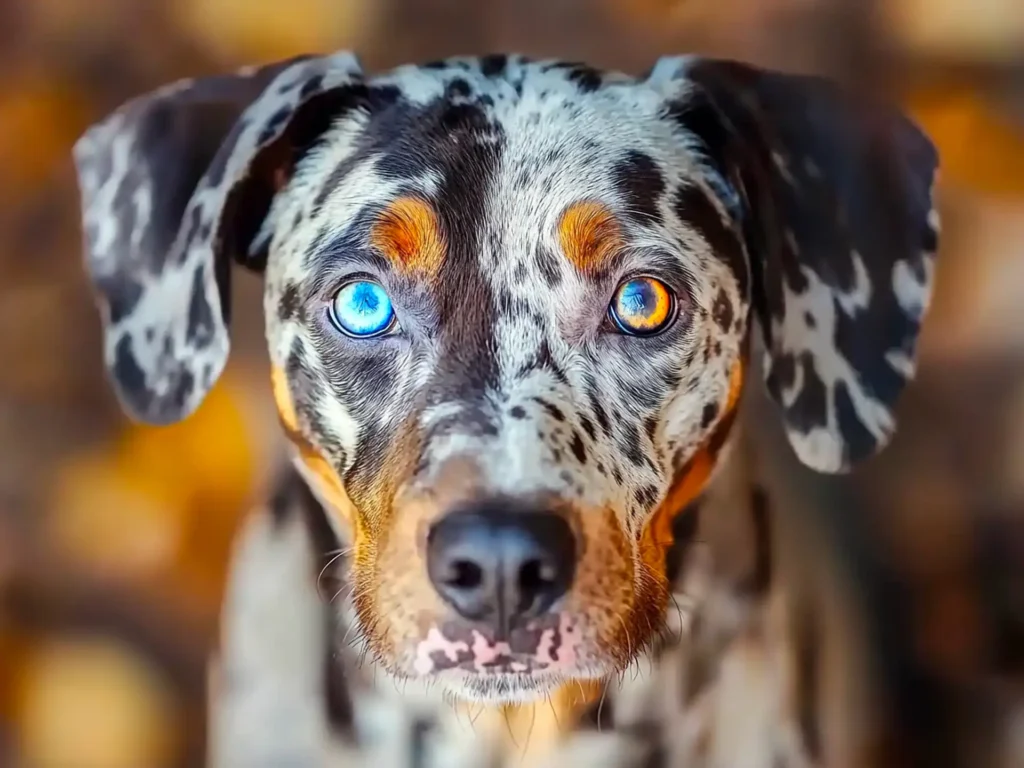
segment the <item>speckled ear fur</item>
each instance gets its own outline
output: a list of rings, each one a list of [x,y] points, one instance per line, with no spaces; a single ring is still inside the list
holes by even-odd
[[[361,81],[359,64],[350,53],[322,57],[302,57],[229,75],[179,81],[132,100],[86,132],[73,148],[81,191],[87,263],[103,314],[106,364],[123,407],[136,419],[156,424],[178,421],[196,409],[221,373],[228,356],[229,271],[232,258],[258,269],[265,257],[266,243],[260,228],[282,179],[294,161],[296,150],[319,135],[351,95],[345,87]]]
[[[749,297],[766,343],[765,375],[769,393],[780,408],[791,444],[804,464],[822,472],[842,472],[884,447],[895,428],[894,406],[914,372],[916,342],[931,295],[933,265],[938,239],[938,217],[931,198],[939,159],[927,136],[896,110],[855,97],[825,79],[766,71],[741,63],[692,57],[661,59],[648,79],[664,91],[681,120],[698,135],[716,188],[743,234],[749,265]]]

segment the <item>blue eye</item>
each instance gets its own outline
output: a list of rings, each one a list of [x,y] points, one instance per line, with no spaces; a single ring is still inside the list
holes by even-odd
[[[330,315],[333,323],[343,332],[353,337],[366,338],[381,335],[393,327],[395,315],[392,303],[386,292],[379,284],[366,280],[357,280],[345,284],[335,296],[330,309]]]
[[[667,327],[673,319],[674,299],[668,287],[660,281],[650,277],[641,277],[620,283],[609,307],[609,314],[616,327],[625,334],[639,336],[655,334]]]

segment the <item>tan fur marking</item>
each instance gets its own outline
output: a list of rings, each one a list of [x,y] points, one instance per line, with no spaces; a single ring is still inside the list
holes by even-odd
[[[718,461],[718,451],[725,441],[733,423],[742,389],[744,366],[739,362],[731,373],[729,388],[719,421],[705,442],[683,468],[663,502],[657,509],[645,528],[640,545],[640,553],[643,560],[655,574],[664,574],[665,552],[673,544],[672,523],[674,518],[703,492]]]
[[[412,273],[432,279],[438,274],[446,251],[446,243],[435,212],[427,202],[413,197],[403,197],[392,202],[380,215],[372,229],[370,239],[371,245],[387,258],[396,269],[404,273]]]
[[[613,213],[603,204],[592,201],[582,201],[570,205],[561,215],[558,226],[559,241],[563,252],[569,260],[582,274],[589,275],[601,271],[616,254],[620,252],[624,244],[620,226]]]
[[[355,537],[354,546],[358,547],[359,539],[359,533],[361,529],[359,517],[355,512],[354,506],[340,478],[329,462],[314,449],[305,444],[300,444],[298,448],[302,462],[317,484],[317,490],[325,502],[331,507],[331,511],[340,517],[343,522],[352,527]]]
[[[271,366],[271,379],[272,391],[280,420],[286,432],[293,433],[298,431],[298,419],[290,393],[284,369],[278,366]]]
[[[284,369],[276,365],[271,367],[271,386],[279,418],[286,435],[298,450],[302,462],[310,474],[320,496],[347,525],[354,526],[358,523],[354,508],[341,480],[329,463],[308,441],[301,433],[298,416],[289,389]]]

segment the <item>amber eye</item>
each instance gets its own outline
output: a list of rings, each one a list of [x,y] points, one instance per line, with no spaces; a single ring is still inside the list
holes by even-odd
[[[666,285],[653,277],[638,277],[624,282],[619,285],[609,306],[609,316],[616,327],[625,334],[637,336],[644,336],[656,334],[669,326],[674,318],[675,299]]]

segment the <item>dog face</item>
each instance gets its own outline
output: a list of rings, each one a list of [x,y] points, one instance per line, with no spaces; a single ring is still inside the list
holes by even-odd
[[[503,701],[540,695],[567,678],[597,678],[621,669],[658,634],[669,593],[665,567],[673,520],[704,487],[727,444],[744,381],[752,319],[762,327],[767,382],[800,459],[820,471],[841,471],[882,446],[893,430],[892,405],[912,371],[916,336],[929,296],[937,227],[929,196],[937,159],[928,141],[899,115],[845,96],[825,82],[704,59],[666,59],[640,79],[578,65],[499,56],[453,60],[366,77],[350,55],[295,60],[228,77],[182,82],[130,103],[86,134],[76,147],[91,268],[106,323],[108,366],[128,412],[148,421],[167,422],[187,416],[213,384],[227,356],[228,266],[232,258],[265,273],[265,310],[275,396],[299,466],[351,547],[352,604],[375,657],[396,674],[436,678],[460,696]]]

